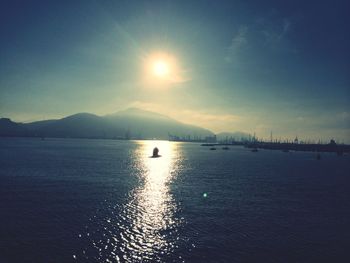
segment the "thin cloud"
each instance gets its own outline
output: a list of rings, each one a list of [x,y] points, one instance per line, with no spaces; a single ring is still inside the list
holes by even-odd
[[[291,25],[291,23],[288,19],[284,19],[283,26],[282,35],[286,34],[289,30]]]
[[[291,26],[291,22],[290,20],[285,18],[283,21],[275,25],[273,24],[263,23],[263,28],[261,29],[261,33],[263,36],[266,45],[267,44],[276,44],[282,41],[286,36],[290,30]]]
[[[236,122],[242,119],[241,118],[241,117],[236,115],[230,114],[215,114],[204,112],[189,110],[184,110],[183,113],[184,116],[189,116],[192,118],[190,119],[196,120],[202,123],[207,122],[225,122],[223,123],[232,122]]]
[[[184,70],[176,72],[175,73],[169,76],[168,81],[172,84],[176,84],[188,82],[192,80],[189,76],[187,76],[188,73]]]
[[[277,47],[280,49],[288,49],[288,42],[286,38],[292,27],[292,23],[290,19],[285,18],[283,19],[276,20],[268,19],[259,19],[254,23],[248,26],[246,25],[241,25],[238,29],[237,33],[233,37],[230,44],[227,49],[225,60],[227,63],[231,63],[236,60],[239,55],[243,49],[259,47],[259,44],[262,43],[266,46]]]
[[[248,41],[247,42],[247,37],[248,27],[246,26],[240,26],[237,33],[232,39],[230,46],[228,48],[228,52],[225,58],[225,61],[229,63],[231,63],[234,56],[236,56],[240,49],[246,45]]]

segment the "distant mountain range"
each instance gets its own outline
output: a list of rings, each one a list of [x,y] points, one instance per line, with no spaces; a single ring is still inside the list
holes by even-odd
[[[0,118],[0,136],[49,137],[72,138],[108,138],[131,139],[148,139],[152,138],[163,139],[169,139],[169,134],[185,138],[202,138],[215,135],[211,131],[197,126],[185,124],[163,115],[156,113],[135,108],[131,108],[117,113],[103,116],[99,116],[88,113],[79,113],[61,119],[40,121],[28,123],[16,123],[7,118]]]

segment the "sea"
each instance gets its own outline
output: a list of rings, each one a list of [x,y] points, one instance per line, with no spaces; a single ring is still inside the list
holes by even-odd
[[[196,143],[187,143],[151,140],[139,141],[80,139],[0,138],[0,263],[101,262],[350,262],[350,155],[338,156],[332,153],[321,153],[321,159],[317,160],[315,152],[287,152],[268,150],[252,151],[241,146],[230,146],[227,151],[218,146],[214,150]],[[153,147],[159,148],[160,158],[151,158]]]

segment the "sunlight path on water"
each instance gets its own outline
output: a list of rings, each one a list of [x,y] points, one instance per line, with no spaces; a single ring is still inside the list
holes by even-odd
[[[125,215],[131,222],[125,226],[126,240],[125,246],[130,250],[130,255],[127,255],[125,259],[129,256],[135,259],[152,259],[159,253],[170,253],[174,248],[174,243],[169,236],[169,231],[175,231],[178,223],[174,217],[174,213],[177,208],[169,191],[169,185],[176,173],[174,164],[177,152],[176,144],[170,143],[166,141],[146,141],[140,143],[136,156],[139,160],[140,166],[140,170],[143,170],[142,176],[143,184],[132,192],[130,201],[125,206]],[[162,156],[159,158],[149,158],[155,145],[159,148]]]
[[[105,262],[161,262],[168,258],[174,260],[173,256],[174,252],[178,247],[179,242],[183,239],[179,233],[179,229],[183,223],[183,219],[177,217],[178,206],[173,197],[170,191],[170,186],[177,176],[181,160],[177,143],[165,141],[141,141],[135,142],[137,146],[132,154],[132,164],[130,167],[130,176],[137,176],[139,180],[139,184],[129,192],[127,203],[107,204],[102,205],[108,209],[101,215],[94,216],[91,221],[89,233],[92,245],[96,253],[88,253],[89,248],[83,251],[83,257]],[[154,147],[157,147],[161,156],[157,158],[151,158]]]

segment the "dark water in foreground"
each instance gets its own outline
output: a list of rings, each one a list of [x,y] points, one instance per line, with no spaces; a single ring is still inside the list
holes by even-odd
[[[149,141],[130,142],[126,141],[49,139],[43,141],[36,139],[2,139],[0,146],[0,262],[183,262],[350,262],[350,156],[338,157],[332,154],[322,154],[322,160],[316,161],[314,153],[267,151],[252,152],[240,147],[232,147],[227,151],[222,150],[212,151],[197,144],[189,144]],[[160,148],[161,158],[148,158],[154,146]]]

